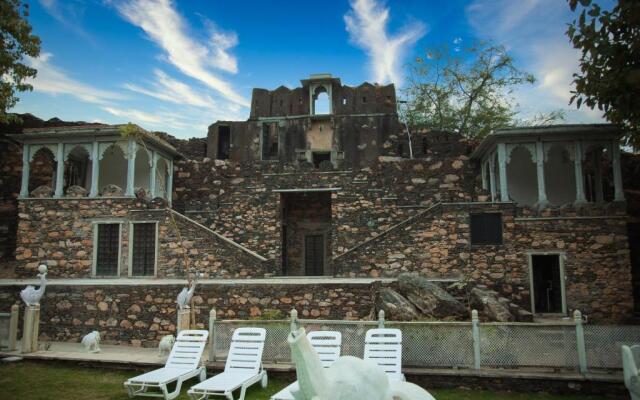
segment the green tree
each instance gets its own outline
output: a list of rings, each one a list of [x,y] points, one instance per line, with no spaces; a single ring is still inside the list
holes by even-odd
[[[24,56],[37,57],[40,52],[40,39],[32,33],[32,28],[26,19],[28,15],[28,5],[23,3],[19,0],[0,0],[0,30],[2,37],[2,43],[0,43],[0,122],[6,122],[11,116],[6,112],[18,102],[17,92],[32,90],[32,86],[25,82],[30,78],[35,78],[37,71],[24,63]]]
[[[568,0],[573,12],[580,6],[581,10],[577,19],[570,24],[566,32],[574,47],[581,51],[580,70],[573,75],[575,87],[571,101],[578,109],[584,104],[592,109],[596,107],[603,112],[606,119],[613,123],[621,125],[626,132],[625,144],[640,150],[640,0],[619,0],[611,10],[605,10],[590,0]]]
[[[411,67],[406,92],[408,99],[406,115],[407,120],[410,125],[458,132],[467,137],[484,137],[494,129],[517,124],[515,102],[511,95],[515,87],[525,84],[533,84],[535,80],[533,75],[520,70],[514,64],[513,58],[507,53],[504,47],[480,43],[453,56],[446,48],[427,52],[426,57],[418,57]],[[559,114],[550,114],[552,119],[556,119]]]

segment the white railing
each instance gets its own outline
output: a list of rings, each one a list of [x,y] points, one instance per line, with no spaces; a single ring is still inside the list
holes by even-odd
[[[17,340],[19,305],[13,305],[10,312],[6,312],[0,313],[0,349],[4,350],[13,351],[17,349]]]
[[[607,369],[622,369],[620,346],[640,344],[640,326],[595,325],[584,324],[579,311],[574,314],[573,320],[539,323],[479,323],[475,309],[470,322],[406,322],[384,321],[384,314],[376,321],[359,321],[299,319],[294,312],[291,319],[273,320],[216,320],[213,309],[209,321],[211,346],[209,360],[224,360],[233,331],[241,326],[258,326],[268,329],[263,359],[267,363],[290,363],[290,350],[286,339],[293,326],[303,326],[307,331],[326,330],[341,331],[343,340],[342,355],[363,356],[365,332],[369,329],[381,326],[399,328],[403,333],[403,365],[407,367],[428,368],[464,368],[469,369],[496,368],[510,369],[531,367],[536,368],[568,369],[586,373],[590,370]]]

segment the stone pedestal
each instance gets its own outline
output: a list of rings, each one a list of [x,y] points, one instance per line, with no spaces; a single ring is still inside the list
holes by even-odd
[[[191,311],[189,307],[185,307],[184,309],[178,309],[177,314],[177,333],[178,333],[183,330],[187,330],[190,329],[190,321]]]
[[[17,339],[19,319],[19,305],[15,304],[11,308],[10,320],[9,329],[9,351],[13,351],[17,350]]]
[[[39,320],[40,316],[40,304],[25,307],[25,312],[23,330],[22,344],[21,353],[28,353],[38,351]]]

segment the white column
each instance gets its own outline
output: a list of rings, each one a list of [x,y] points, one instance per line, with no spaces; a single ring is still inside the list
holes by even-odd
[[[537,174],[538,196],[538,203],[537,203],[539,207],[546,206],[548,202],[546,194],[546,190],[544,172],[544,154],[543,143],[540,141],[536,141],[536,160]]]
[[[613,168],[614,184],[614,201],[625,201],[622,179],[621,170],[620,149],[618,140],[613,140],[612,143]]]
[[[173,160],[170,160],[169,163],[168,169],[167,188],[167,195],[166,193],[168,203],[170,207],[172,204],[172,195],[173,177],[174,171],[173,164]]]
[[[506,147],[505,143],[498,143],[498,157],[500,180],[500,186],[501,202],[508,202],[509,198],[507,181],[506,162]]]
[[[137,150],[137,146],[136,142],[129,138],[128,147],[128,153],[127,180],[126,187],[125,196],[134,196],[134,189],[135,167],[135,162]]]
[[[496,202],[496,192],[495,171],[495,158],[493,154],[492,153],[490,160],[489,159],[490,180],[490,184],[491,198],[492,202]]]
[[[157,168],[158,154],[154,151],[152,151],[151,165],[150,180],[150,195],[152,199],[156,197],[156,180]]]
[[[55,188],[54,197],[58,198],[63,197],[64,169],[65,162],[64,155],[64,143],[57,143],[57,152],[56,159],[57,163],[56,176]]]
[[[22,178],[20,196],[21,198],[25,198],[29,196],[29,190],[28,190],[30,170],[30,145],[25,143],[23,146],[23,157]]]
[[[92,162],[91,179],[91,184],[89,196],[91,197],[95,197],[98,195],[99,173],[99,147],[98,142],[94,141],[92,145],[92,151],[91,158]]]
[[[586,203],[586,199],[584,191],[584,181],[582,167],[582,157],[583,155],[582,144],[579,140],[574,143],[574,164],[575,170],[576,192],[576,199],[575,203],[579,204],[582,203]]]

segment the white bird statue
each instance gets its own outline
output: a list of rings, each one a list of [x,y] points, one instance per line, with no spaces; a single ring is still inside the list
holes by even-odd
[[[176,300],[178,306],[181,310],[188,307],[195,291],[197,283],[197,279],[200,274],[196,273],[195,278],[192,282],[189,288],[185,287],[178,295]]]
[[[46,279],[47,269],[46,265],[40,265],[38,268],[39,274],[37,275],[40,279],[40,285],[38,289],[31,285],[29,285],[24,289],[20,292],[20,296],[27,306],[31,306],[39,304],[40,300],[44,294],[46,286]]]

